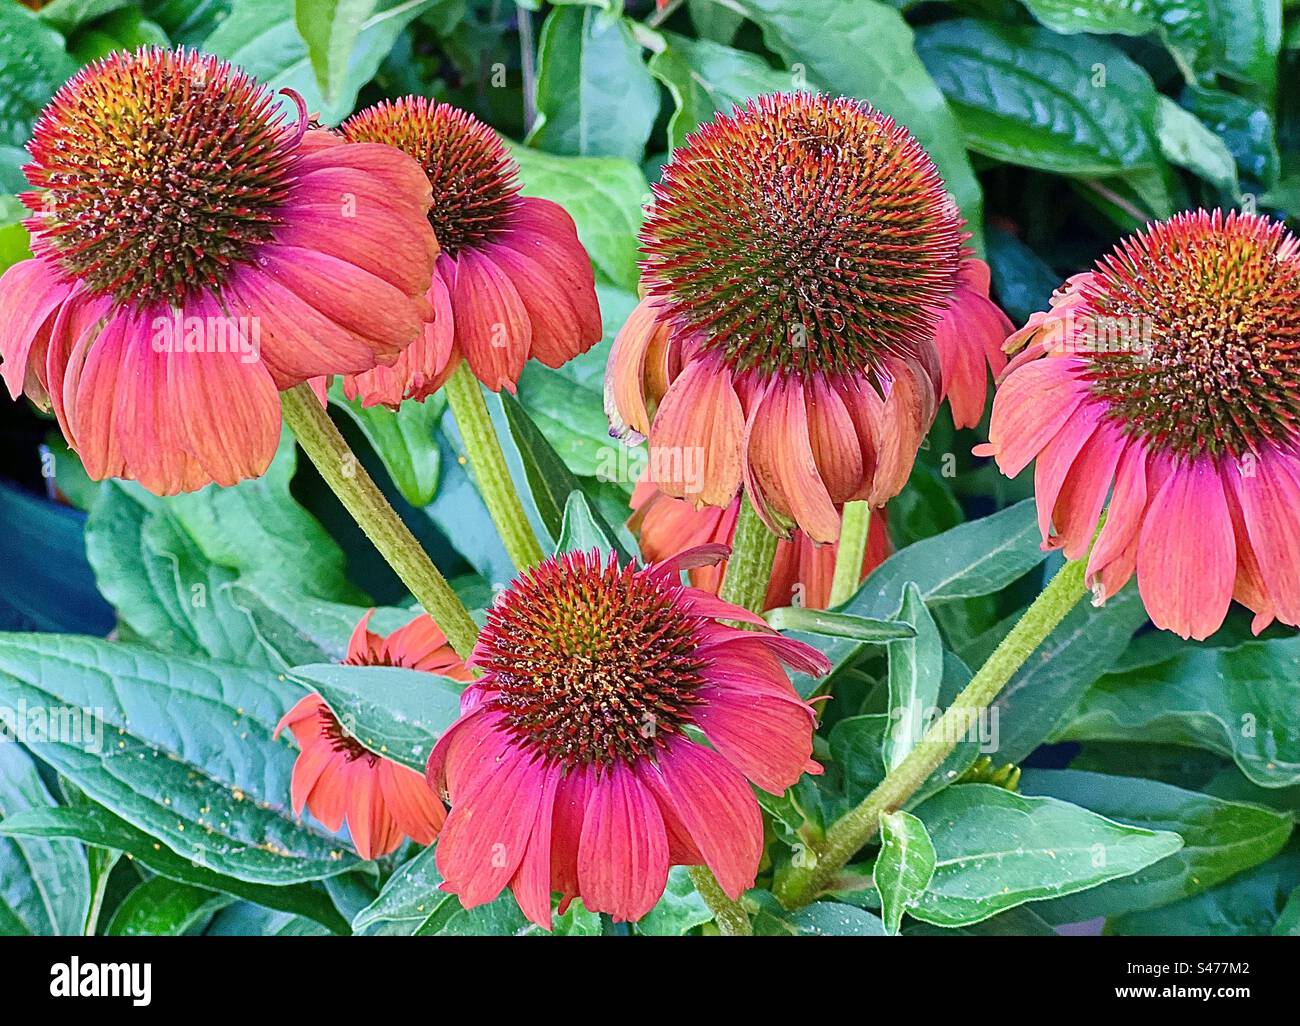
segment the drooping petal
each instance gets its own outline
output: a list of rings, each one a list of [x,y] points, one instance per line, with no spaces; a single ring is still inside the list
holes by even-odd
[[[57,268],[43,259],[36,258],[12,264],[0,277],[0,372],[14,400],[21,396],[34,369],[28,366],[42,331],[48,332],[51,318],[73,289],[73,284],[62,281]]]
[[[762,851],[762,820],[758,805],[743,776],[719,755],[690,742],[680,740],[669,743],[654,766],[644,763],[637,764],[637,774],[654,795],[661,809],[669,809],[699,851],[725,893],[734,900],[753,885]]]
[[[476,376],[491,391],[500,391],[503,387],[513,392],[531,347],[532,327],[527,311],[517,289],[503,270],[489,257],[471,250],[463,250],[454,263],[445,255],[439,258],[439,270],[450,286],[455,323],[455,342]]]
[[[784,537],[795,524],[815,541],[830,542],[839,538],[840,519],[819,472],[812,448],[803,385],[795,378],[773,378],[765,393],[750,410],[745,430],[745,476],[749,497],[769,528]]]
[[[651,423],[646,401],[645,378],[647,354],[656,338],[666,334],[668,328],[657,321],[654,303],[643,299],[633,310],[615,337],[606,366],[605,391],[605,409],[613,431],[620,436],[626,436],[629,430],[642,437],[649,435]]]
[[[667,494],[692,501],[696,505],[728,506],[735,497],[741,483],[742,439],[745,429],[739,400],[732,385],[730,373],[718,358],[705,356],[689,361],[661,401],[649,433],[650,471],[654,482]]]
[[[990,442],[994,450],[999,468],[1009,477],[1017,476],[1071,417],[1084,397],[1086,390],[1072,372],[1074,361],[1068,358],[1048,357],[1025,365],[1004,377],[995,397],[990,428]]]
[[[1231,521],[1220,477],[1209,458],[1201,458],[1175,466],[1153,499],[1140,534],[1137,567],[1139,589],[1148,613],[1157,626],[1173,631],[1183,637],[1203,640],[1220,627],[1230,604],[1236,572],[1236,558]]]
[[[630,768],[618,762],[594,779],[588,797],[578,856],[578,873],[583,901],[589,910],[607,912],[617,920],[638,920],[658,902],[666,885],[669,863],[667,838],[658,806]]]
[[[547,785],[545,770],[527,755],[512,749],[507,757],[492,773],[480,775],[476,789],[453,797],[452,809],[444,825],[436,856],[437,866],[450,890],[458,896],[464,908],[471,908],[494,899],[513,877],[524,856]]]
[[[703,701],[693,714],[713,746],[753,782],[771,794],[782,794],[798,780],[811,761],[815,713],[805,703],[789,697],[772,695],[769,689],[738,687],[732,678],[701,689],[698,696]]]
[[[1247,463],[1241,471],[1227,466],[1221,473],[1240,505],[1247,534],[1277,618],[1293,626],[1300,623],[1300,490],[1295,459],[1276,452],[1270,452]]]

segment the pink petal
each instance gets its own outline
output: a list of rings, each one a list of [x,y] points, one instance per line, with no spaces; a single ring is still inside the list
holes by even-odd
[[[1240,505],[1247,534],[1278,619],[1293,626],[1300,623],[1300,487],[1294,458],[1268,451],[1245,466],[1254,473],[1226,466],[1222,473]]]
[[[796,782],[810,763],[815,716],[811,708],[797,699],[774,696],[759,689],[738,687],[729,683],[705,686],[697,692],[703,703],[693,709],[693,716],[717,750],[753,782],[768,792],[779,795]]]
[[[518,291],[503,270],[491,259],[472,250],[463,250],[454,262],[444,255],[439,258],[439,269],[450,288],[454,313],[456,345],[478,378],[490,390],[499,391],[504,387],[513,392],[531,347],[532,327],[527,311]]]
[[[1230,604],[1236,572],[1236,557],[1231,523],[1222,483],[1213,464],[1207,457],[1177,465],[1152,500],[1140,536],[1137,565],[1139,587],[1145,606],[1155,625],[1201,641],[1220,627]]]
[[[63,282],[56,267],[42,259],[36,258],[13,263],[0,277],[0,355],[3,359],[0,371],[12,397],[16,399],[21,395],[30,376],[28,364],[34,349],[39,349],[38,338],[59,306],[72,291],[72,284]]]
[[[536,816],[524,856],[510,884],[514,896],[526,918],[546,930],[552,928],[551,899],[553,821],[556,815],[556,795],[564,771],[556,766],[548,766],[545,771],[542,795],[537,807]]]
[[[741,774],[717,754],[687,741],[674,739],[660,755],[656,766],[641,761],[637,766],[637,774],[654,795],[667,821],[670,810],[716,877],[724,892],[735,900],[754,882],[762,852],[762,819],[757,802]]]
[[[1070,419],[1086,394],[1086,389],[1071,371],[1076,361],[1066,358],[1048,357],[1026,364],[1003,379],[995,397],[990,428],[990,442],[994,448],[999,467],[1006,476],[1015,478]]]
[[[666,885],[669,864],[667,836],[657,804],[631,770],[621,763],[616,763],[594,780],[588,797],[578,856],[578,873],[583,901],[589,910],[607,912],[619,921],[640,919],[657,903]]]

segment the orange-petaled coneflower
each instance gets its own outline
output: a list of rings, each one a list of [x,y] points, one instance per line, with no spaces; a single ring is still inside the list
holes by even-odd
[[[435,746],[428,765],[429,780],[449,797],[451,809],[436,850],[445,885],[468,908],[491,900],[509,885],[526,917],[545,928],[552,924],[551,893],[561,894],[561,912],[579,895],[587,908],[627,921],[642,918],[662,896],[670,865],[707,865],[733,900],[754,883],[763,847],[763,819],[748,782],[780,795],[805,772],[821,772],[811,757],[814,711],[794,690],[784,665],[810,673],[826,673],[829,663],[816,649],[774,633],[755,614],[680,583],[680,571],[725,557],[723,546],[705,546],[659,564],[623,566],[594,552],[558,555],[523,573],[495,602],[469,663],[484,672],[465,692],[461,717]],[[751,623],[752,631],[729,626],[727,620]]]
[[[989,445],[976,451],[995,455],[1002,472],[1014,476],[1036,458],[1035,490],[1044,542],[1077,559],[1086,554],[1109,493],[1108,516],[1087,563],[1088,580],[1102,602],[1136,573],[1142,599],[1154,623],[1188,638],[1204,639],[1220,626],[1234,597],[1254,612],[1256,633],[1274,619],[1300,625],[1300,254],[1300,242],[1279,223],[1257,215],[1195,211],[1153,225],[1122,242],[1090,272],[1073,277],[1053,298],[1049,312],[1035,314],[1007,347],[1027,346],[1008,366],[994,400]]]
[[[936,326],[956,287],[962,253],[961,220],[932,161],[908,131],[864,102],[809,94],[765,96],[698,129],[666,164],[642,233],[644,297],[617,338],[606,375],[607,407],[616,433],[649,437],[651,473],[662,491],[700,505],[729,506],[743,484],[760,517],[780,535],[797,526],[817,543],[833,542],[839,535],[838,503],[864,499],[878,506],[901,490],[935,409],[942,378],[935,342]]]
[[[683,550],[709,544],[733,545],[741,500],[737,499],[729,506],[695,508],[691,503],[662,493],[652,481],[643,478],[634,489],[631,505],[634,512],[627,525],[637,534],[641,554],[650,561],[663,561]],[[795,528],[789,539],[778,539],[766,594],[762,606],[763,610],[795,605],[811,609],[825,609],[829,605],[839,542],[815,546],[803,532]],[[888,534],[886,510],[879,510],[872,516],[864,549],[860,580],[864,578],[890,555],[892,549]],[[692,586],[718,595],[726,569],[726,562],[695,567],[688,572]]]
[[[433,203],[428,216],[442,249],[427,294],[437,313],[420,342],[409,348],[395,364],[344,380],[347,395],[369,405],[397,406],[404,398],[423,399],[441,387],[462,359],[488,389],[513,391],[528,357],[555,368],[592,347],[603,336],[591,264],[570,215],[551,200],[519,196],[518,168],[494,130],[460,108],[419,97],[408,97],[370,107],[347,120],[340,129],[349,141],[388,143],[417,159],[432,185]]]
[[[279,392],[322,375],[362,371],[395,358],[421,331],[430,309],[424,296],[438,248],[427,221],[430,189],[416,162],[389,146],[351,144],[308,128],[301,102],[297,124],[285,122],[270,92],[224,61],[182,50],[147,49],[114,54],[83,69],[59,90],[36,124],[26,175],[37,191],[26,195],[34,258],[13,265],[0,280],[0,368],[10,392],[53,407],[63,433],[93,478],[128,477],[161,494],[260,475],[274,455],[280,434]]]
[[[424,846],[433,842],[445,819],[445,810],[421,774],[364,746],[344,728],[343,724],[320,696],[311,693],[299,701],[277,724],[275,735],[288,728],[302,749],[291,776],[291,799],[296,816],[306,808],[331,830],[338,831],[346,818],[353,845],[364,860],[378,858],[395,850],[406,837]],[[467,683],[472,678],[430,616],[422,615],[385,638],[368,630],[371,613],[366,614],[355,629],[343,664],[358,666],[393,666],[434,673]]]

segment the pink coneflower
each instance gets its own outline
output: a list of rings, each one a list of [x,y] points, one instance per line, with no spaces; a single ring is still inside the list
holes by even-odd
[[[711,543],[732,546],[740,507],[739,498],[726,508],[708,507],[696,509],[689,502],[666,495],[645,478],[635,488],[631,502],[634,513],[627,525],[637,533],[641,552],[650,561],[662,561],[683,550]],[[839,543],[815,546],[802,531],[794,530],[790,538],[778,540],[763,610],[793,605],[814,609],[828,608]],[[863,579],[893,551],[888,537],[886,513],[883,509],[872,516],[860,574]],[[695,567],[688,572],[692,586],[717,595],[726,569],[726,562]]]
[[[508,884],[528,919],[549,929],[552,891],[562,894],[561,912],[578,895],[588,909],[632,921],[646,914],[661,897],[670,865],[708,865],[733,900],[754,882],[763,846],[762,817],[746,778],[767,792],[782,793],[804,773],[821,771],[811,759],[814,710],[795,693],[782,663],[810,673],[828,672],[827,660],[810,647],[773,633],[753,614],[679,582],[679,571],[726,556],[726,548],[708,545],[657,565],[621,567],[593,552],[555,556],[519,577],[494,605],[469,663],[484,673],[466,692],[461,717],[434,747],[428,778],[450,798],[451,810],[438,846],[437,863],[449,889],[469,908],[491,900]],[[750,622],[760,629],[749,632],[719,623],[720,619]]]
[[[1074,277],[1053,297],[1050,311],[1036,314],[1007,346],[1028,345],[1010,364],[995,397],[988,447],[1004,473],[1015,476],[1034,458],[1036,495],[1044,541],[1074,559],[1085,555],[1112,485],[1108,517],[1087,564],[1087,575],[1101,602],[1134,575],[1152,621],[1185,637],[1205,638],[1221,625],[1233,597],[1254,611],[1256,633],[1274,619],[1300,625],[1300,242],[1281,225],[1261,216],[1195,211],[1152,226],[1122,242],[1090,272]]]
[[[348,733],[323,699],[313,693],[300,700],[280,721],[273,736],[288,728],[302,749],[292,773],[291,798],[295,815],[301,815],[305,807],[331,830],[338,831],[346,818],[353,844],[363,859],[379,858],[395,850],[406,837],[424,846],[433,842],[445,820],[446,812],[420,773],[369,750]],[[466,682],[473,679],[430,616],[422,615],[385,638],[368,631],[369,613],[358,623],[350,642],[344,665],[401,667],[429,672]]]
[[[279,391],[325,374],[361,371],[393,359],[419,334],[430,307],[424,297],[438,247],[426,219],[430,188],[414,161],[388,146],[347,144],[323,132],[308,131],[303,110],[297,124],[285,124],[270,93],[229,63],[182,50],[143,49],[133,54],[117,53],[86,67],[61,88],[36,124],[26,175],[38,191],[26,195],[34,258],[14,265],[0,279],[0,352],[8,390],[53,408],[65,436],[93,478],[128,477],[161,494],[235,482],[265,472],[280,437]]]
[[[1001,347],[1015,328],[1003,311],[989,298],[990,274],[986,263],[968,254],[962,259],[957,286],[937,325],[936,340],[942,371],[941,400],[947,398],[956,428],[975,427],[984,413],[988,389],[989,369],[995,379],[1005,369],[1007,358]]]
[[[590,259],[578,239],[573,219],[557,204],[544,199],[519,196],[518,168],[493,130],[465,111],[418,97],[409,97],[367,108],[344,123],[341,131],[349,141],[391,144],[418,160],[432,185],[433,205],[428,215],[441,247],[435,274],[424,283],[437,314],[419,343],[409,348],[395,364],[345,380],[348,398],[360,396],[364,405],[384,404],[395,408],[404,398],[423,399],[441,387],[464,356],[477,378],[492,391],[513,390],[528,357],[555,368],[591,348],[603,336]]]
[[[624,437],[649,436],[652,477],[665,493],[702,505],[729,507],[742,485],[767,525],[782,536],[796,525],[816,543],[839,538],[839,503],[863,499],[878,507],[902,488],[935,410],[942,375],[934,338],[939,319],[957,284],[961,250],[960,218],[931,159],[907,131],[860,100],[799,94],[763,97],[698,129],[666,164],[642,233],[644,298],[619,334],[609,362],[605,392],[612,424]]]

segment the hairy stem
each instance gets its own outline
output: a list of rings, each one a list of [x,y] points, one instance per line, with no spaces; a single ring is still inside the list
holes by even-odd
[[[284,419],[322,477],[393,570],[446,635],[454,650],[464,659],[472,652],[478,629],[461,601],[356,457],[309,385],[301,384],[281,394]]]
[[[841,531],[833,574],[829,603],[830,609],[845,603],[857,590],[861,580],[863,560],[866,549],[872,515],[870,505],[864,501],[847,502],[843,507]]]
[[[527,516],[509,471],[504,454],[478,381],[463,359],[444,387],[454,417],[465,445],[476,482],[508,555],[518,570],[523,570],[542,562],[544,554]]]
[[[852,857],[877,834],[880,814],[899,809],[924,784],[1026,660],[1085,594],[1085,560],[1068,562],[1049,583],[954,702],[911,751],[864,800],[831,827],[812,867],[794,868],[778,883],[777,896],[787,908],[797,908],[815,900]]]

